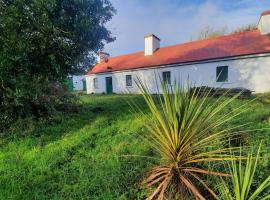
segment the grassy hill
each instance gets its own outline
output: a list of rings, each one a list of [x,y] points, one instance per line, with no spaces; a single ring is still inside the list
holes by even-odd
[[[143,175],[155,160],[147,157],[153,155],[148,146],[142,142],[141,136],[144,131],[142,124],[131,112],[127,100],[130,96],[124,95],[94,96],[81,95],[80,109],[74,109],[67,113],[60,113],[47,120],[36,121],[32,119],[22,120],[3,133],[0,140],[0,199],[40,199],[143,199],[144,191],[140,189],[139,183]],[[265,95],[250,104],[249,111],[231,122],[237,124],[250,123],[246,129],[255,129],[270,128],[270,109],[269,96]],[[243,133],[241,141],[246,144],[256,144],[264,139],[264,150],[268,152],[262,160],[262,168],[257,176],[261,178],[270,172],[270,152],[267,148],[270,144],[270,130],[264,129],[256,131]],[[246,100],[238,100],[232,106],[242,105]],[[143,100],[138,95],[133,97],[143,105]]]

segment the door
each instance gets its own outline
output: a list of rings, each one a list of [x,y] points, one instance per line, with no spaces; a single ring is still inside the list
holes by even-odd
[[[74,77],[68,77],[67,80],[67,88],[69,92],[73,92],[74,91],[73,78]]]
[[[112,79],[112,77],[106,77],[106,93],[108,94],[112,94],[113,90]]]
[[[86,79],[85,78],[82,80],[83,84],[83,91],[86,91]]]

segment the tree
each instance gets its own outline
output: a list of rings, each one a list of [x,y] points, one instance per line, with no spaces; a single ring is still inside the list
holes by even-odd
[[[201,40],[206,39],[213,38],[224,35],[227,33],[227,27],[219,28],[221,29],[216,29],[210,26],[205,26],[205,27],[201,29],[197,35],[195,36],[195,40]],[[191,40],[193,40],[192,38]]]
[[[256,30],[257,28],[257,26],[253,24],[249,24],[251,25],[247,25],[241,26],[230,32],[228,31],[227,27],[223,27],[218,29],[216,29],[210,26],[206,26],[200,30],[198,34],[195,36],[195,40],[201,40],[205,39],[214,38],[224,35],[229,34],[239,33],[249,31]],[[192,38],[191,40],[193,40]]]
[[[235,29],[232,33],[239,33],[249,31],[256,30],[257,29],[257,25],[253,24],[248,24],[250,25],[246,25]]]
[[[1,113],[6,112],[5,118],[8,114],[16,115],[26,113],[30,106],[39,102],[39,99],[48,93],[48,88],[51,84],[59,86],[62,81],[70,74],[85,70],[88,66],[81,64],[85,61],[94,61],[94,53],[103,48],[104,44],[115,40],[111,33],[105,26],[116,12],[109,0],[8,0],[1,0],[0,3],[0,94]]]

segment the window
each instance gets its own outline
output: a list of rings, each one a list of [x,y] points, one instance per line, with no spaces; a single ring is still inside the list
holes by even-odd
[[[228,66],[220,66],[216,68],[216,82],[228,82]]]
[[[128,87],[132,87],[132,75],[126,75],[126,86]]]
[[[93,82],[94,89],[98,89],[98,80],[99,79],[95,78],[94,77]]]
[[[163,81],[165,84],[171,84],[171,75],[170,71],[167,71],[162,73]]]

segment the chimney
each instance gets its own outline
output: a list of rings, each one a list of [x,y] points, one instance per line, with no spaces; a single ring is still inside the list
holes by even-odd
[[[100,50],[99,54],[98,63],[107,62],[108,62],[109,58],[110,58],[110,54],[109,54],[105,52],[101,52]]]
[[[270,10],[268,10],[262,13],[259,21],[258,28],[262,35],[270,34]]]
[[[156,36],[153,34],[149,34],[151,35],[148,35],[144,37],[145,43],[145,56],[152,55],[153,55],[156,50],[160,48],[160,39]]]

